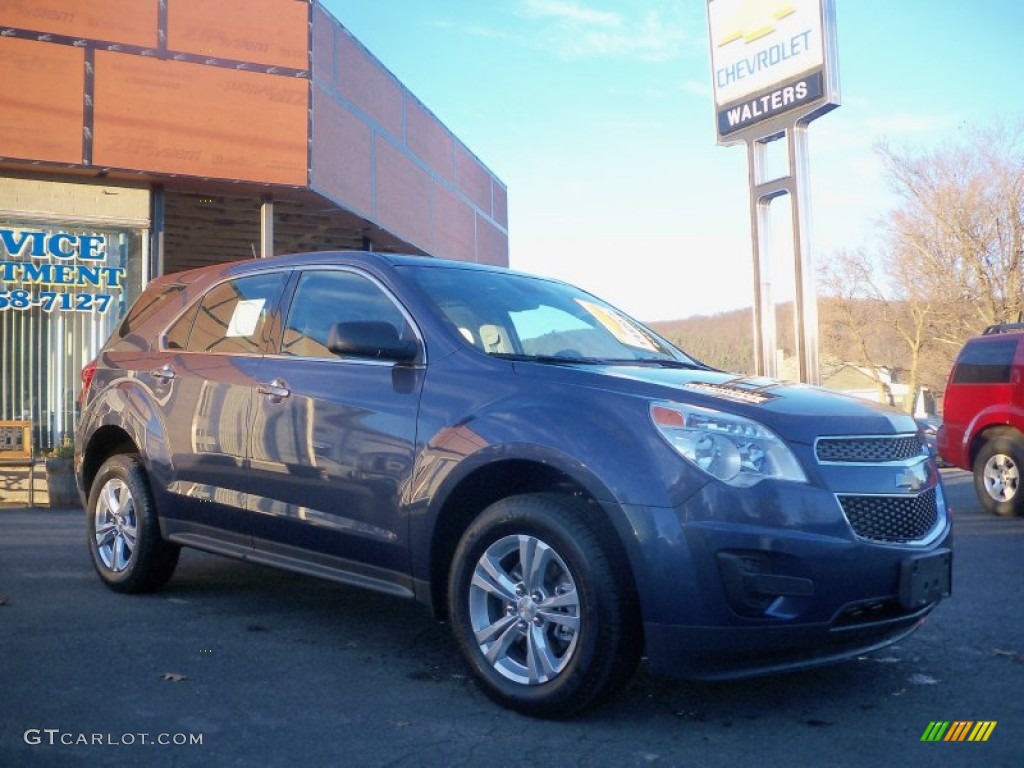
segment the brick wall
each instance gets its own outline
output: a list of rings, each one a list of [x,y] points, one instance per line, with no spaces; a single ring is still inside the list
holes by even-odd
[[[507,190],[504,184],[365,48],[342,25],[317,4],[313,11],[312,59],[313,103],[311,186],[315,191],[367,218],[433,256],[508,266]]]
[[[49,217],[79,218],[87,210],[92,217],[121,220],[126,223],[149,228],[149,190],[147,185],[133,186],[58,182],[5,177],[0,179],[0,211],[17,211],[19,216],[31,219],[33,213]]]

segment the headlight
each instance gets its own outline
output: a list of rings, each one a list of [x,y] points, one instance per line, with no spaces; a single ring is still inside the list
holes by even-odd
[[[663,437],[685,458],[707,473],[733,486],[748,487],[768,478],[807,482],[806,476],[792,452],[775,433],[763,425],[750,419],[702,407],[663,402],[650,404],[651,419]]]

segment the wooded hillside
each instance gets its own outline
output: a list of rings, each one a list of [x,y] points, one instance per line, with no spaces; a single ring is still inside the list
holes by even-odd
[[[819,299],[819,342],[822,361],[864,366],[858,334],[866,340],[869,356],[874,363],[892,371],[897,382],[904,382],[909,366],[907,349],[892,321],[893,312],[909,316],[910,308],[890,302],[884,309],[875,301],[867,299],[859,300],[850,305],[833,298]],[[742,373],[753,373],[753,311],[749,308],[705,316],[696,316],[680,320],[648,323],[654,330],[699,360],[717,368]],[[920,385],[941,393],[958,347],[949,344],[936,347],[921,363]],[[793,356],[794,349],[793,304],[787,303],[776,307],[777,340],[784,357]],[[850,318],[852,308],[858,330],[856,334]]]

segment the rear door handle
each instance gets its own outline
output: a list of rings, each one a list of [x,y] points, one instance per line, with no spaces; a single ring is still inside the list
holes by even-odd
[[[266,396],[272,402],[279,402],[290,395],[290,390],[287,386],[286,382],[280,379],[276,379],[269,383],[262,383],[258,385],[257,391],[261,394]]]
[[[162,368],[150,371],[150,375],[154,378],[159,380],[165,383],[174,379],[176,374],[169,364],[165,364]]]

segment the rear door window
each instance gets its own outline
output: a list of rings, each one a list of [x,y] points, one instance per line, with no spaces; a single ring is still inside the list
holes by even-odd
[[[191,327],[183,348],[190,352],[236,354],[256,354],[261,351],[266,325],[286,276],[285,272],[273,272],[231,280],[220,284],[208,292],[199,304],[193,320],[191,311],[186,313],[169,331],[166,337],[166,345],[173,348],[183,344],[186,328]]]

